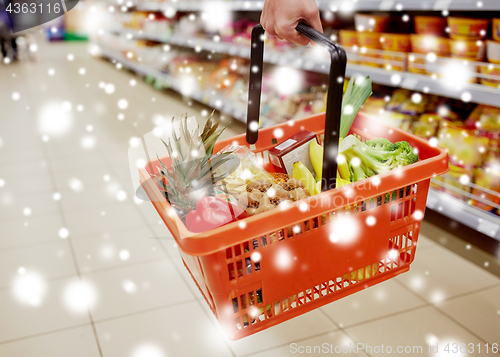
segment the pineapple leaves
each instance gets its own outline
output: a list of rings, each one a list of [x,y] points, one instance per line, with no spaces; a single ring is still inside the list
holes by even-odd
[[[206,155],[212,155],[215,144],[217,140],[222,133],[229,125],[229,124],[216,131],[207,138],[205,142]]]
[[[211,135],[217,130],[218,126],[220,123],[220,119],[215,119],[214,117],[215,109],[211,114],[206,123],[203,131],[200,137],[203,142],[205,143],[207,139]]]
[[[223,164],[229,163],[229,167],[225,171],[227,175],[234,171],[238,167],[239,163],[238,157],[231,152],[226,152],[213,157],[203,166],[203,170],[201,174],[202,177],[210,173],[212,177],[213,176],[217,168]],[[236,160],[232,162],[231,160]]]
[[[171,137],[167,140],[162,140],[163,145],[165,146],[171,161],[171,166],[167,167],[158,157],[159,167],[157,167],[159,175],[155,176],[159,186],[166,195],[171,205],[176,209],[185,213],[195,207],[197,201],[202,197],[212,194],[217,182],[225,178],[239,166],[238,156],[228,153],[212,156],[216,141],[228,126],[220,127],[220,118],[215,118],[213,111],[205,125],[201,135],[198,126],[194,131],[189,131],[187,114],[182,116],[179,123],[174,124],[175,118],[172,118],[172,126]]]

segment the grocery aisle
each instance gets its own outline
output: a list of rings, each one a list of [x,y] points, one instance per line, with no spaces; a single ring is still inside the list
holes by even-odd
[[[184,104],[177,95],[158,92],[124,69],[113,69],[111,63],[91,58],[86,51],[86,44],[40,44],[38,63],[0,66],[2,118],[0,122],[0,356],[130,356],[134,357],[187,356],[292,356],[291,342],[298,346],[366,344],[373,346],[423,346],[426,356],[428,344],[464,343],[469,344],[499,343],[500,317],[500,279],[446,249],[423,235],[419,236],[418,251],[410,272],[240,341],[232,342],[227,340],[182,264],[173,239],[150,204],[135,200],[131,187],[127,156],[130,139],[152,130],[159,121],[187,112],[202,120],[204,107]],[[223,135],[229,137],[244,130],[236,121]],[[377,355],[364,348],[357,356]],[[447,233],[424,226],[424,232]]]

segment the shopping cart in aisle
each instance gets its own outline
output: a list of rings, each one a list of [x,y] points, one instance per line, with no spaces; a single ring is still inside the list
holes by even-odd
[[[153,160],[143,168],[139,169],[142,186],[178,245],[180,254],[187,269],[228,337],[234,341],[263,330],[408,271],[415,257],[420,225],[425,209],[430,179],[448,171],[447,152],[437,147],[433,147],[423,140],[363,114],[358,114],[350,131],[363,141],[382,136],[392,141],[406,141],[417,150],[421,159],[417,163],[338,188],[328,190],[328,182],[323,182],[322,193],[294,203],[283,209],[278,208],[198,234],[189,232],[151,178],[156,172],[158,160]],[[263,55],[262,27],[258,25],[253,29],[247,134],[219,141],[216,145],[215,152],[229,144],[250,146],[255,154],[262,159],[268,171],[273,171],[268,152],[271,148],[302,130],[306,129],[324,137],[325,152],[337,153],[342,93],[346,62],[345,51],[320,33],[300,23],[296,30],[329,49],[332,60],[326,113],[321,114],[259,130],[249,130],[258,123]],[[336,178],[336,161],[325,158],[322,177]],[[343,239],[342,232],[349,232],[350,239]]]

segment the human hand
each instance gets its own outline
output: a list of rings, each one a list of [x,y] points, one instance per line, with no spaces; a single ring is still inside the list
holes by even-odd
[[[287,40],[303,46],[308,45],[310,41],[307,37],[294,30],[299,22],[304,22],[319,31],[323,32],[319,11],[315,0],[265,0],[260,22],[267,33],[275,36],[282,40]]]

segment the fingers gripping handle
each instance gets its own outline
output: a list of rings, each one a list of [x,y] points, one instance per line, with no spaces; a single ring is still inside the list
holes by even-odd
[[[322,173],[322,192],[335,188],[336,177],[337,173],[337,161],[341,112],[343,89],[346,65],[346,55],[344,50],[325,36],[320,32],[303,23],[299,23],[295,29],[305,36],[328,49],[331,57],[331,61],[325,120],[324,147],[324,153]],[[251,50],[249,86],[249,94],[247,118],[247,131],[246,136],[248,144],[255,144],[258,138],[258,133],[260,109],[260,103],[262,79],[263,55],[263,40],[264,30],[260,24],[254,27],[252,31],[251,42]]]

